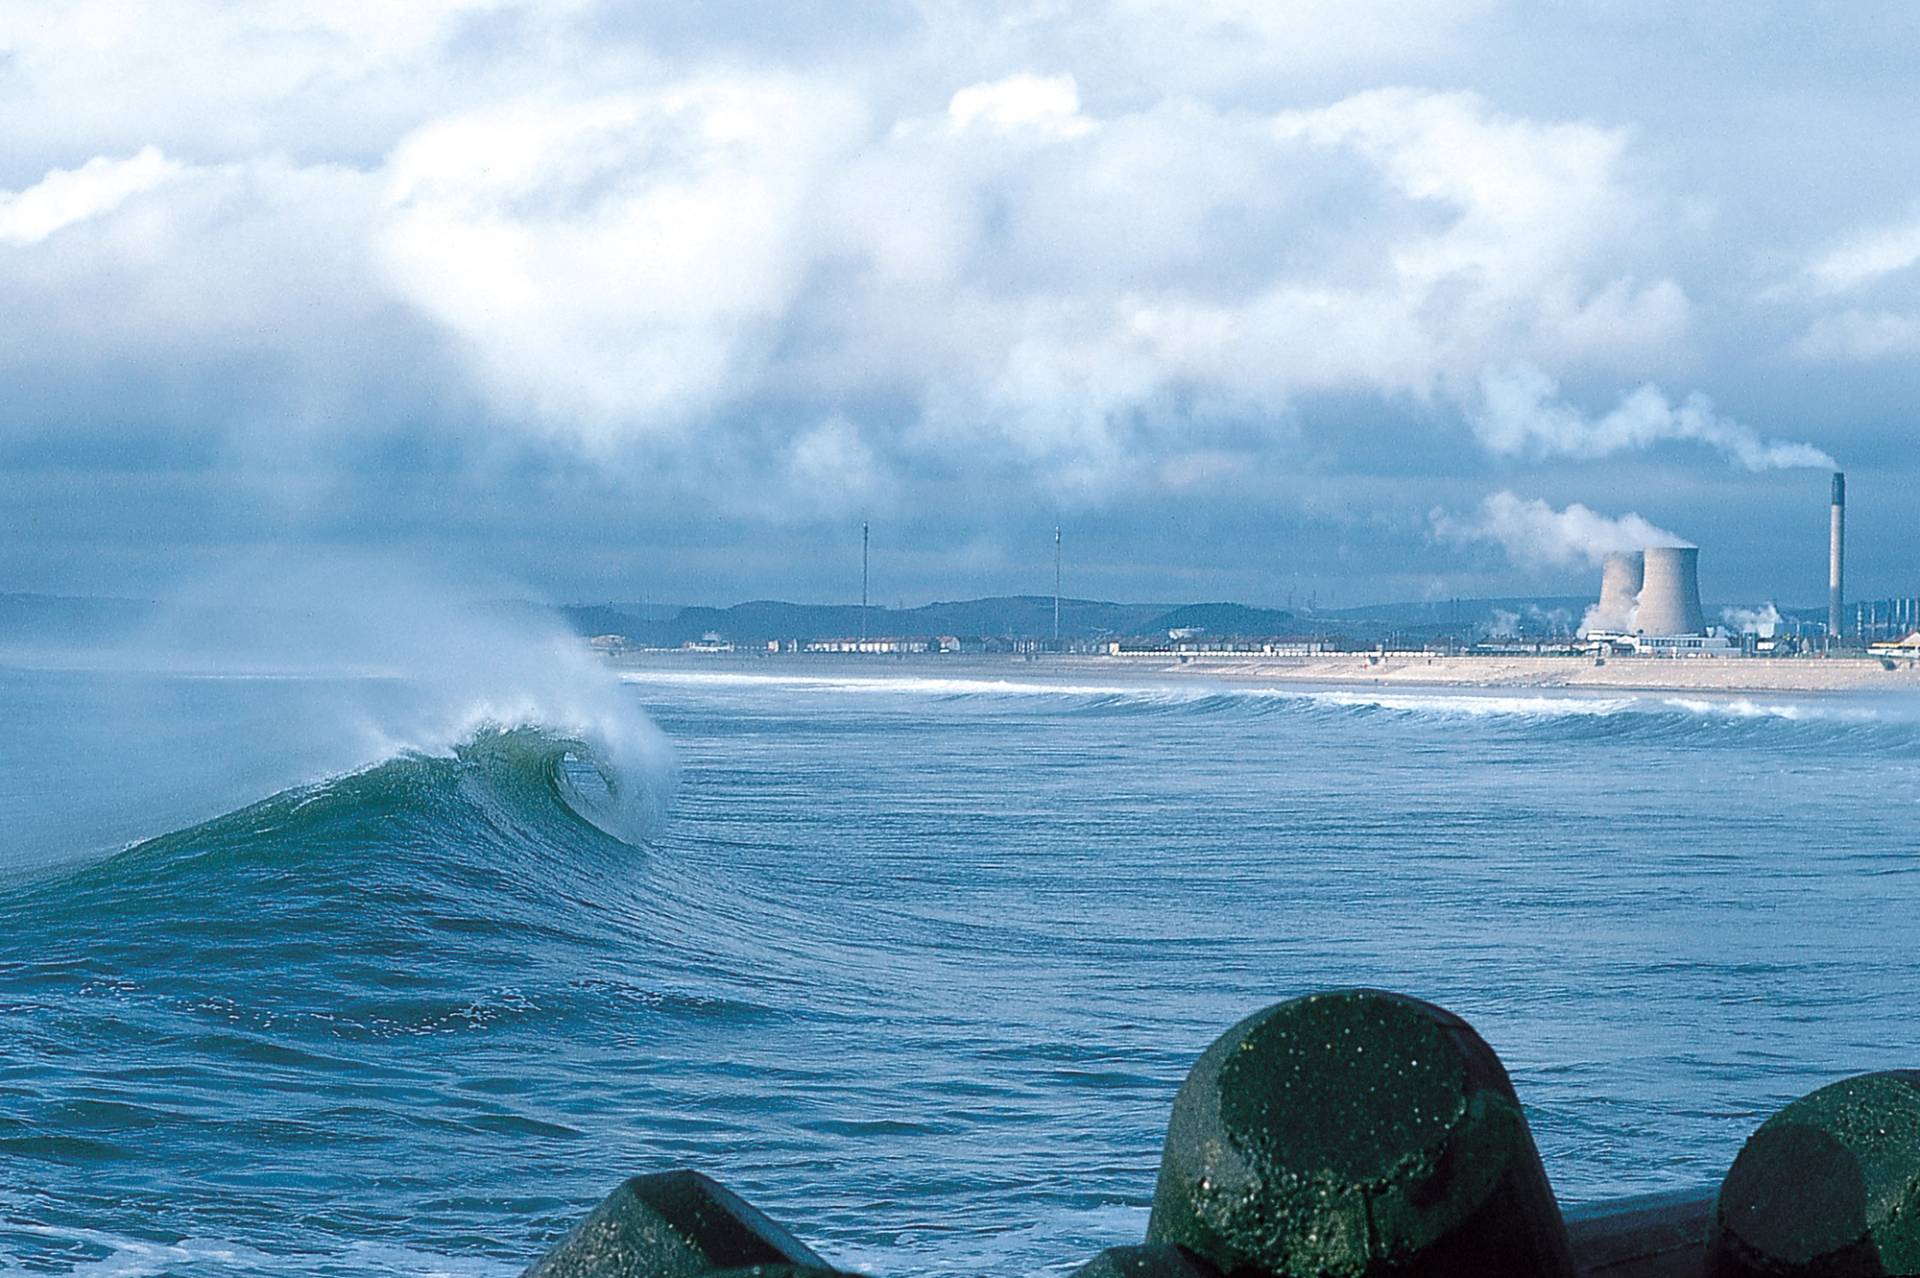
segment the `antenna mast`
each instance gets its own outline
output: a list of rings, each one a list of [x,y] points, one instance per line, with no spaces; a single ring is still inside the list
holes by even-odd
[[[866,641],[867,635],[868,586],[869,582],[869,523],[863,520],[862,529],[862,582],[860,620],[860,639],[863,646]]]
[[[1056,524],[1055,533],[1055,566],[1056,570],[1055,577],[1053,630],[1053,638],[1057,647],[1061,638],[1060,621],[1061,579],[1061,528]]]

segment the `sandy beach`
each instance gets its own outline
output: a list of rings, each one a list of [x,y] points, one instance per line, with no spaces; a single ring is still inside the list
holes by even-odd
[[[1195,658],[1182,662],[1136,658],[1107,659],[1161,672],[1276,683],[1513,688],[1552,688],[1715,693],[1897,690],[1920,691],[1920,665],[1910,662],[1889,663],[1873,658],[1615,658],[1535,657],[1341,654],[1306,658]]]
[[[644,651],[621,654],[612,660],[617,668],[633,671],[714,672],[786,676],[1114,680],[1189,678],[1285,685],[1564,689],[1716,694],[1848,692],[1882,690],[1920,692],[1920,666],[1907,660],[1890,665],[1876,658],[1607,658],[1603,663],[1587,657],[1464,656],[1346,653],[1305,657],[1211,654],[1170,655],[1037,654],[1033,656],[780,654],[753,652]]]

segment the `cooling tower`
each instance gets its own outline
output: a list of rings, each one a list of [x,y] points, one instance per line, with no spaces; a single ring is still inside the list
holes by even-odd
[[[1635,627],[1638,632],[1656,636],[1703,635],[1707,627],[1700,602],[1697,577],[1698,549],[1694,547],[1653,547],[1643,551],[1644,569]]]
[[[1836,471],[1832,477],[1832,496],[1830,514],[1829,635],[1837,640],[1843,633],[1843,595],[1845,488],[1844,475]]]
[[[1584,629],[1619,632],[1630,631],[1633,627],[1638,595],[1642,589],[1644,573],[1644,556],[1639,552],[1608,554],[1603,562],[1603,572],[1598,603],[1587,613]]]

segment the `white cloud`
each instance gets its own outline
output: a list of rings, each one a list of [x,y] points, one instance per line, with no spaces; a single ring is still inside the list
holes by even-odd
[[[36,184],[16,193],[0,191],[0,242],[21,245],[38,243],[64,228],[111,211],[136,195],[149,191],[180,171],[179,166],[168,160],[156,147],[146,147],[127,159],[95,157],[77,169],[51,171]]]
[[[1599,566],[1608,554],[1637,551],[1650,547],[1683,546],[1693,544],[1634,513],[1611,518],[1576,502],[1560,510],[1539,499],[1524,499],[1506,490],[1487,495],[1477,512],[1461,517],[1437,508],[1429,516],[1437,537],[1454,542],[1489,542],[1501,546],[1515,563],[1528,567]]]
[[[0,0],[0,118],[11,151],[117,153],[151,143],[200,161],[254,159],[277,153],[300,159],[374,158],[420,119],[523,87],[529,72],[558,72],[542,64],[563,42],[566,23],[593,0],[247,0],[170,0],[164,12],[141,0],[65,0],[54,6],[31,0]],[[516,49],[510,61],[488,58],[471,34],[490,20],[505,23]],[[593,60],[568,51],[574,77],[593,73]]]
[[[1502,456],[1598,458],[1670,441],[1699,442],[1716,449],[1749,471],[1810,467],[1834,469],[1834,459],[1811,444],[1765,440],[1747,426],[1716,414],[1709,399],[1697,393],[1675,405],[1655,386],[1645,385],[1627,394],[1613,410],[1599,417],[1590,417],[1560,399],[1558,383],[1535,367],[1517,365],[1483,374],[1479,407],[1470,416],[1475,435],[1490,452]]]
[[[1436,235],[1412,238],[1394,246],[1395,269],[1415,280],[1445,278],[1469,272],[1497,272],[1504,286],[1515,289],[1536,283],[1540,274],[1555,274],[1596,242],[1628,232],[1636,209],[1618,174],[1626,132],[1580,123],[1547,123],[1499,116],[1473,95],[1386,89],[1360,94],[1321,109],[1284,113],[1273,124],[1281,140],[1303,139],[1321,147],[1346,147],[1367,159],[1404,197],[1455,211]]]
[[[796,436],[787,452],[788,491],[784,507],[818,516],[838,516],[853,513],[880,496],[883,482],[882,469],[857,427],[842,416],[831,417]]]
[[[1616,271],[1611,250],[1646,222],[1646,200],[1621,176],[1619,131],[1501,116],[1470,95],[1384,91],[1274,118],[1172,100],[1094,120],[1083,112],[1073,77],[1025,74],[958,89],[940,116],[874,121],[851,94],[796,77],[715,76],[577,100],[542,98],[437,121],[414,132],[386,163],[391,211],[376,251],[396,290],[456,337],[502,416],[602,448],[682,436],[693,422],[774,402],[905,399],[919,414],[903,443],[972,455],[983,444],[1094,489],[1164,452],[1204,445],[1209,420],[1283,420],[1303,393],[1355,390],[1425,399],[1512,351],[1576,367],[1665,351],[1690,320],[1685,296],[1671,280],[1637,281]]]
[[[1029,128],[1067,138],[1092,130],[1093,123],[1081,115],[1078,88],[1072,75],[1039,76],[1023,74],[997,81],[971,85],[956,92],[949,101],[947,112],[953,130],[960,131],[983,125],[1005,130]]]
[[[1035,158],[1020,148],[948,146],[867,158],[875,168],[903,164],[918,174],[917,201],[852,229],[850,242],[933,242],[958,295],[930,301],[881,293],[845,299],[882,338],[868,365],[937,350],[932,367],[895,369],[903,381],[932,381],[934,415],[1000,431],[1029,454],[1090,461],[1145,445],[1173,424],[1170,403],[1200,401],[1231,417],[1282,418],[1300,394],[1351,389],[1424,399],[1451,380],[1468,381],[1495,354],[1523,350],[1575,366],[1611,363],[1625,353],[1660,359],[1690,320],[1684,293],[1669,279],[1641,283],[1614,273],[1610,250],[1646,219],[1645,201],[1617,171],[1622,136],[1583,125],[1542,124],[1499,116],[1471,96],[1393,90],[1273,118],[1174,102],[1101,120],[1086,135]],[[1185,413],[1178,429],[1205,429]],[[936,219],[911,232],[924,208]]]
[[[1887,310],[1850,309],[1815,318],[1797,345],[1798,353],[1810,359],[1863,363],[1920,355],[1920,314]]]
[[[296,166],[268,157],[257,162],[198,166],[168,162],[163,182],[65,225],[46,240],[0,251],[0,378],[13,398],[0,426],[6,433],[34,429],[40,414],[156,433],[231,436],[246,444],[387,432],[396,422],[384,409],[433,397],[455,404],[466,398],[457,383],[447,384],[427,324],[396,303],[372,272],[368,252],[379,209],[379,180],[337,165]]]
[[[405,140],[387,164],[390,213],[376,251],[399,292],[465,342],[477,377],[506,414],[600,447],[624,437],[672,435],[724,397],[751,393],[814,254],[809,209],[826,164],[849,145],[859,118],[857,106],[831,90],[787,80],[713,79],[577,102],[528,101],[430,124]]]
[[[1856,234],[1812,259],[1806,269],[1807,277],[1818,292],[1835,293],[1858,289],[1910,268],[1920,260],[1920,217],[1905,222],[1876,228]]]
[[[1586,377],[1668,360],[1698,320],[1686,290],[1663,268],[1670,199],[1635,175],[1627,127],[1510,115],[1474,94],[1382,88],[1276,113],[1155,90],[1083,101],[1081,77],[1053,68],[932,85],[904,115],[876,105],[910,98],[841,71],[681,68],[601,92],[609,76],[546,15],[509,0],[449,0],[404,14],[276,1],[219,28],[242,76],[255,74],[242,46],[313,103],[379,97],[355,119],[408,122],[378,154],[352,166],[276,157],[181,167],[154,150],[77,169],[93,194],[54,203],[99,230],[77,265],[26,264],[23,274],[129,280],[139,317],[215,362],[237,345],[339,384],[386,373],[374,364],[320,367],[306,338],[317,327],[348,328],[386,307],[460,353],[462,377],[433,397],[486,402],[475,432],[525,431],[604,455],[623,449],[757,449],[770,467],[836,412],[891,463],[919,449],[972,464],[1026,467],[1091,494],[1249,430],[1291,439],[1303,398],[1351,392],[1420,406],[1480,404],[1475,433],[1494,454],[1597,456],[1667,438],[1704,440],[1751,466],[1826,464],[1815,449],[1766,443],[1694,398],[1675,406],[1647,387],[1595,422],[1505,374],[1474,390],[1484,370],[1514,362]],[[238,283],[246,324],[220,320],[178,268],[212,250],[210,229],[180,230],[178,213],[215,198],[265,255],[277,235],[289,260],[311,258],[309,221],[325,223],[326,277],[296,296]],[[55,85],[58,67],[106,65],[141,21],[127,4],[82,0],[98,22],[91,54],[86,29],[63,21],[21,46],[27,83]],[[578,74],[579,91],[542,63],[471,89],[449,84],[451,43],[496,19]],[[1331,7],[1319,0],[1272,6],[1217,0],[1193,17],[1196,31],[1299,40]],[[1482,4],[1436,14],[1417,4],[1347,23],[1333,43],[1384,50],[1431,41]],[[270,93],[239,85],[232,146],[288,126]],[[1119,0],[1114,10],[1135,37],[1174,17],[1159,0]],[[172,229],[147,264],[127,249],[142,226]],[[363,82],[350,84],[329,59],[345,49]],[[1059,43],[1070,25],[1028,14]],[[14,219],[42,235],[51,213]],[[958,21],[933,7],[927,32]]]
[[[1339,0],[1112,0],[1086,23],[1117,49],[1116,57],[1127,73],[1149,83],[1182,89],[1231,83],[1248,78],[1324,75],[1407,60],[1428,64],[1461,52],[1474,41],[1474,22],[1500,6],[1499,0],[1373,0],[1362,6]]]

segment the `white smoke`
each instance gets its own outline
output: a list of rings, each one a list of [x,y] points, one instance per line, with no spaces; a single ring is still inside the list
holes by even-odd
[[[1583,615],[1578,631],[1583,637],[1597,633],[1629,633],[1633,631],[1637,607],[1623,616],[1616,613],[1609,613],[1596,604],[1588,608]]]
[[[1676,405],[1656,386],[1646,384],[1625,396],[1614,410],[1594,419],[1559,398],[1559,384],[1536,367],[1524,364],[1485,372],[1480,379],[1481,404],[1470,416],[1475,435],[1495,455],[1562,456],[1596,458],[1670,441],[1693,441],[1711,446],[1748,471],[1805,468],[1838,469],[1832,456],[1808,443],[1766,440],[1746,425],[1715,414],[1710,399],[1696,392]]]
[[[1776,635],[1783,619],[1776,606],[1771,602],[1756,610],[1729,606],[1722,611],[1722,618],[1729,627],[1742,634],[1751,634],[1770,639]]]
[[[1436,536],[1455,542],[1491,542],[1501,545],[1515,563],[1529,567],[1599,566],[1608,554],[1629,552],[1657,546],[1690,546],[1690,542],[1634,513],[1611,518],[1576,502],[1560,510],[1539,499],[1524,499],[1505,489],[1487,496],[1475,514],[1460,517],[1436,508],[1429,516]]]
[[[1638,595],[1623,598],[1609,598],[1603,582],[1602,598],[1584,611],[1578,631],[1583,635],[1598,632],[1631,632],[1635,630],[1638,610]]]

